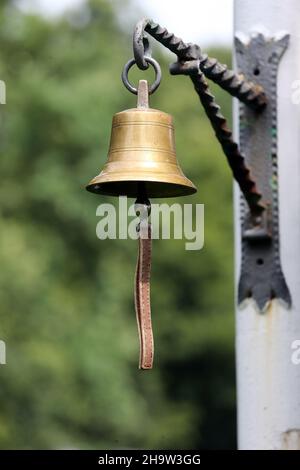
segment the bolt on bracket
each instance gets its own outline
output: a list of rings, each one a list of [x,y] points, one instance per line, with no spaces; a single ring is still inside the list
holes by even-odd
[[[262,33],[254,34],[247,42],[235,37],[235,49],[238,72],[247,77],[247,79],[262,86],[266,95],[268,104],[262,112],[258,113],[241,103],[239,104],[240,114],[239,137],[241,151],[262,195],[266,208],[258,217],[254,216],[250,212],[243,195],[240,196],[242,245],[241,270],[238,291],[238,300],[239,304],[249,297],[254,299],[260,311],[264,311],[273,298],[282,299],[289,307],[291,303],[291,296],[282,271],[280,257],[279,215],[278,204],[277,119],[277,75],[279,62],[289,44],[289,35],[285,35],[279,39],[265,37]]]

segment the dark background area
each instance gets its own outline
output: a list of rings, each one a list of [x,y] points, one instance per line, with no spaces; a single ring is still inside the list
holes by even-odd
[[[205,203],[205,247],[200,251],[185,251],[184,240],[158,240],[153,242],[152,306],[155,341],[155,367],[150,373],[137,370],[138,344],[133,299],[133,285],[137,245],[133,240],[99,240],[96,236],[96,207],[102,202],[117,202],[110,198],[97,197],[85,191],[85,184],[98,173],[106,159],[112,115],[116,112],[136,106],[136,98],[122,86],[120,75],[123,65],[132,55],[131,32],[120,28],[116,2],[92,0],[85,9],[51,22],[38,16],[22,14],[11,1],[2,0],[0,8],[0,77],[7,85],[7,104],[0,109],[1,226],[0,231],[0,338],[7,343],[7,365],[0,367],[0,448],[52,449],[57,448],[184,448],[231,449],[236,447],[235,418],[232,190],[232,179],[224,157],[190,83],[188,77],[170,77],[168,70],[169,59],[160,47],[155,46],[153,55],[161,63],[163,74],[161,87],[151,100],[151,106],[174,115],[178,159],[185,173],[199,188],[196,195],[175,202]],[[231,98],[213,85],[213,90],[227,118],[231,116]],[[230,65],[230,51],[219,49],[208,51]],[[152,76],[136,70],[131,76],[132,80]],[[128,13],[133,5],[127,1]]]

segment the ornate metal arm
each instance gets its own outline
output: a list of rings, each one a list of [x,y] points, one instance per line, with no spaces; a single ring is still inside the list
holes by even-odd
[[[227,66],[218,62],[217,59],[208,57],[207,54],[202,54],[201,49],[198,45],[183,42],[180,38],[176,37],[173,33],[169,33],[167,29],[154,22],[150,19],[144,18],[135,27],[133,38],[133,42],[134,56],[138,67],[143,70],[148,69],[148,65],[144,58],[150,53],[149,43],[145,32],[149,33],[155,39],[171,51],[177,55],[179,61],[199,60],[199,67],[206,77],[210,79],[227,91],[232,95],[249,106],[258,111],[264,108],[267,102],[265,94],[261,86],[248,81],[241,75],[237,74],[231,70],[228,70]]]
[[[194,44],[186,43],[151,20],[146,18],[136,24],[133,36],[133,47],[135,60],[138,67],[143,70],[147,69],[149,65],[145,59],[151,55],[149,43],[146,32],[178,56],[178,62],[171,65],[170,70],[171,74],[182,74],[189,75],[212,126],[226,156],[234,177],[238,183],[248,203],[255,226],[256,220],[265,209],[265,205],[262,201],[262,196],[257,187],[243,156],[240,152],[237,143],[233,142],[232,134],[213,96],[210,92],[205,76],[213,81],[239,100],[258,112],[262,111],[267,103],[266,94],[261,86],[247,80],[241,75],[236,74],[224,65],[202,53],[200,47]]]

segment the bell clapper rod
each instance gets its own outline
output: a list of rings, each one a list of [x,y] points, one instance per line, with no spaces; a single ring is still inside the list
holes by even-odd
[[[139,335],[140,350],[139,361],[139,368],[143,370],[148,370],[153,368],[154,345],[151,316],[150,289],[151,259],[152,244],[151,235],[151,226],[148,219],[151,211],[151,205],[147,196],[146,185],[144,181],[138,181],[137,186],[138,195],[135,203],[136,213],[140,220],[136,228],[138,235],[139,245],[137,262],[135,280],[135,306],[137,323]],[[149,109],[149,89],[147,80],[140,80],[138,85],[137,96],[137,108],[144,109]]]
[[[140,211],[139,207],[143,206],[142,211],[145,211],[145,214],[140,212],[139,215],[142,222],[146,217],[146,209],[147,211],[147,219],[150,215],[151,209],[151,204],[147,196],[146,185],[144,181],[138,181],[137,186],[138,184],[138,194],[135,203],[139,209],[136,210]],[[137,94],[137,108],[149,109],[149,88],[147,80],[139,80]]]
[[[153,361],[153,336],[151,318],[150,291],[151,247],[151,227],[148,220],[151,206],[147,195],[145,181],[138,181],[138,194],[135,203],[136,213],[140,220],[136,228],[138,235],[139,244],[135,280],[135,306],[140,345],[139,368],[143,370],[152,369]],[[149,109],[149,89],[147,80],[140,80],[138,84],[137,95],[137,108],[144,109]]]

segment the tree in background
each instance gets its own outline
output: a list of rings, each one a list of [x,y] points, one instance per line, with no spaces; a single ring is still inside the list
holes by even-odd
[[[94,0],[86,8],[53,23],[36,16],[21,14],[11,1],[2,1],[0,11],[0,78],[7,83],[7,104],[1,107],[0,140],[1,155],[0,304],[0,337],[7,343],[7,365],[0,368],[0,448],[235,448],[235,410],[233,332],[233,270],[231,177],[223,156],[197,100],[190,82],[186,77],[169,78],[167,61],[159,48],[154,54],[162,64],[164,74],[161,88],[152,98],[152,106],[173,114],[175,119],[178,157],[184,171],[198,187],[198,194],[180,201],[205,204],[205,248],[199,252],[185,251],[183,240],[154,240],[152,296],[156,354],[154,371],[144,373],[137,370],[138,344],[132,293],[137,245],[131,240],[97,240],[96,235],[96,206],[105,199],[88,194],[83,187],[106,160],[112,113],[135,106],[135,97],[126,91],[119,78],[123,64],[132,56],[130,35],[121,31],[114,2]],[[214,90],[227,115],[230,111],[230,99],[218,90]],[[227,62],[231,59],[227,52],[218,50],[216,54]],[[143,72],[134,72],[135,79]]]

